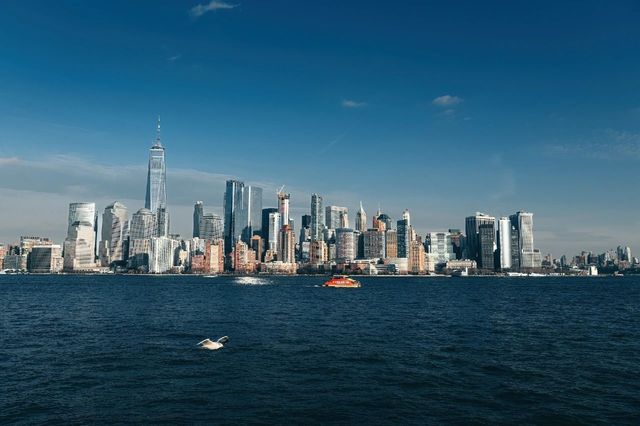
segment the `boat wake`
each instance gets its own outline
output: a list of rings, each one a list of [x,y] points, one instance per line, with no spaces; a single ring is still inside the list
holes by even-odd
[[[258,277],[246,276],[242,276],[244,277],[235,277],[234,280],[235,284],[246,285],[266,285],[270,284],[270,281],[266,279]]]

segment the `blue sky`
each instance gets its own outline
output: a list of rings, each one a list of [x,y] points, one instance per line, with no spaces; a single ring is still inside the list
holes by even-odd
[[[311,192],[321,193],[328,204],[347,205],[353,213],[362,199],[370,216],[379,203],[395,220],[408,207],[419,233],[463,226],[465,216],[479,210],[501,217],[522,209],[535,212],[536,246],[555,255],[583,249],[600,251],[621,244],[640,249],[640,203],[637,196],[640,151],[640,3],[632,1],[507,1],[397,2],[330,1],[318,2],[245,0],[217,2],[193,1],[27,2],[6,0],[0,7],[0,205],[14,207],[0,209],[0,241],[10,242],[22,234],[43,233],[61,241],[65,232],[66,204],[72,201],[96,201],[100,209],[114,199],[123,200],[133,212],[143,205],[147,151],[153,139],[156,116],[161,116],[169,170],[168,195],[174,230],[189,235],[191,207],[196,200],[204,200],[209,210],[220,212],[224,179],[234,177],[265,186],[265,206],[275,205],[275,188],[287,184],[297,216],[307,211]]]

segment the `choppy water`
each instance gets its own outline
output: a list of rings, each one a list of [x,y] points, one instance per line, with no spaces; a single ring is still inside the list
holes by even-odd
[[[265,278],[258,281],[229,278],[124,276],[0,276],[0,423],[80,423],[206,423],[210,424],[269,423],[318,424],[541,423],[640,423],[640,278],[512,279],[470,278],[362,278],[362,289],[328,289],[319,287],[322,277]],[[231,336],[230,342],[221,351],[200,350],[194,345],[205,337]]]

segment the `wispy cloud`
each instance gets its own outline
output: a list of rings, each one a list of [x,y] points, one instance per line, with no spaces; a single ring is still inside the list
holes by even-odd
[[[459,97],[450,95],[446,95],[440,96],[433,99],[432,103],[437,106],[442,107],[451,107],[459,104],[463,102],[463,99]]]
[[[233,9],[239,6],[236,4],[231,4],[224,1],[218,0],[213,0],[206,4],[199,4],[193,7],[189,10],[189,14],[194,18],[197,18],[207,13],[212,11]]]
[[[171,56],[168,58],[166,59],[170,62],[174,62],[180,59],[182,56],[181,54],[177,54],[173,56]]]
[[[640,159],[640,134],[631,132],[609,129],[598,132],[588,139],[575,142],[561,143],[552,143],[545,146],[546,155],[568,157],[577,157],[601,160],[626,160],[631,159],[636,160]]]
[[[366,102],[357,101],[349,99],[343,99],[341,105],[345,108],[355,109],[360,108],[367,106]]]
[[[19,163],[20,162],[19,158],[15,157],[0,157],[0,166],[7,165],[15,165]]]

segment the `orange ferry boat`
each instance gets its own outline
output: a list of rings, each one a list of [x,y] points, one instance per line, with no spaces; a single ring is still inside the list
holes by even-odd
[[[361,283],[354,279],[344,275],[336,275],[324,283],[324,287],[348,288],[356,288],[361,287]]]

